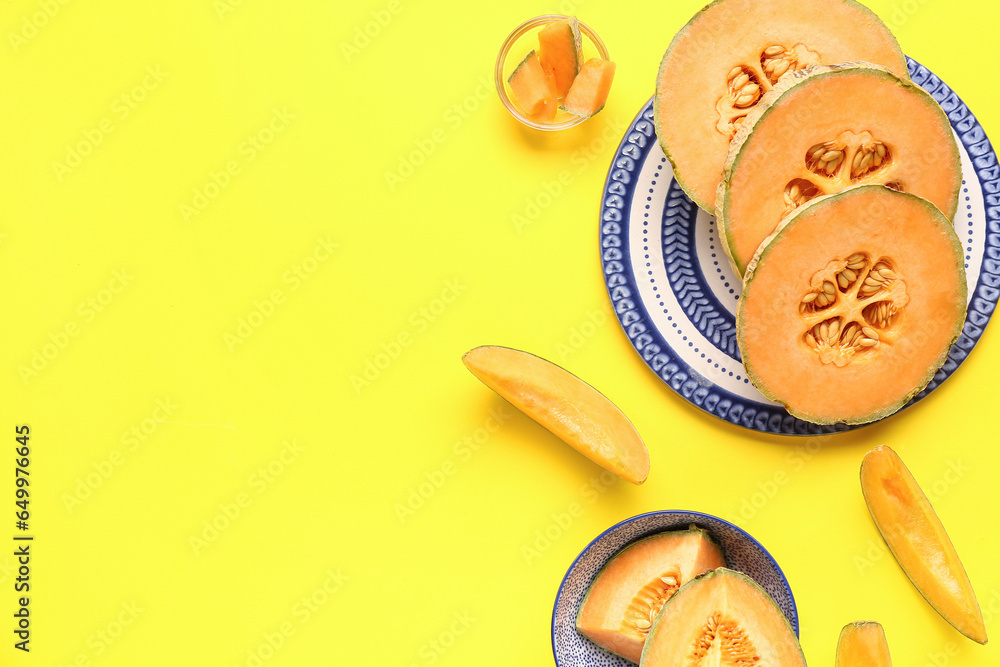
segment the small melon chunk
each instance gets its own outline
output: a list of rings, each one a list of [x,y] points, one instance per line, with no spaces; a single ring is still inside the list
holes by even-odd
[[[585,62],[566,96],[561,108],[577,116],[590,117],[599,112],[604,106],[607,99],[615,71],[615,63],[597,58],[592,58]]]
[[[982,613],[967,574],[951,541],[925,494],[896,453],[889,446],[882,445],[866,453],[861,468],[861,482],[864,498],[877,528],[903,571],[926,600],[940,615],[964,635],[981,644],[988,642]]]
[[[688,530],[667,531],[642,539],[628,546],[612,558],[595,577],[579,610],[576,621],[577,630],[596,644],[635,663],[639,662],[643,645],[657,613],[680,586],[710,569],[724,567],[726,563],[720,548],[707,532],[692,525]]]
[[[546,101],[538,112],[526,115],[528,119],[536,123],[551,123],[555,117],[559,107],[559,102],[554,96]]]
[[[657,617],[645,643],[640,662],[641,667],[669,667],[703,665],[757,665],[769,667],[805,667],[806,663],[797,639],[787,620],[773,599],[751,579],[744,574],[724,568],[717,568],[683,585],[667,602]]]
[[[891,659],[887,642],[882,626],[878,623],[873,621],[859,621],[846,625],[841,631],[836,654],[836,667],[891,667]]]
[[[463,362],[473,374],[517,408],[593,461],[630,482],[641,485],[649,472],[649,456],[646,447],[630,421],[612,402],[588,384],[559,366],[532,354],[500,346],[480,346],[463,355]]]
[[[541,30],[538,35],[539,43],[538,57],[543,71],[554,80],[557,96],[561,98],[566,96],[583,63],[582,50],[582,39],[578,21],[575,17],[554,21]]]
[[[510,76],[508,80],[517,103],[526,115],[532,115],[541,112],[545,106],[557,97],[553,80],[545,75],[535,51],[531,50]]]

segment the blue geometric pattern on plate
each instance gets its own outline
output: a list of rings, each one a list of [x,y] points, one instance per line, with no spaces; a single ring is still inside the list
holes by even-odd
[[[797,636],[799,631],[797,610],[791,590],[780,568],[770,554],[752,537],[741,529],[719,518],[702,513],[685,511],[658,511],[633,517],[613,526],[590,543],[570,566],[559,588],[553,609],[552,630],[553,653],[557,667],[626,667],[634,664],[601,648],[578,633],[574,627],[577,611],[593,579],[610,558],[627,545],[646,536],[672,529],[685,529],[692,523],[708,531],[722,548],[728,567],[747,574],[773,598],[790,623]]]
[[[843,431],[852,428],[842,424],[821,426],[793,418],[781,405],[765,400],[746,379],[736,342],[735,313],[741,286],[721,248],[714,218],[694,205],[677,184],[656,139],[651,99],[632,122],[617,150],[606,180],[601,212],[600,242],[605,280],[612,306],[626,335],[647,365],[673,390],[694,405],[726,421],[766,433],[805,435]],[[928,69],[908,58],[911,79],[930,93],[946,111],[959,144],[964,180],[954,224],[965,252],[969,299],[966,322],[944,365],[924,389],[908,405],[920,400],[954,373],[980,339],[1000,297],[1000,168],[996,155],[980,124],[959,97]]]

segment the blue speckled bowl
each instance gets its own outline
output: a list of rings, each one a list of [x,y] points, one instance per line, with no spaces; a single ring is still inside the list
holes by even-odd
[[[792,592],[778,564],[762,545],[740,528],[717,517],[693,511],[657,511],[636,516],[618,523],[593,540],[572,563],[559,588],[554,605],[552,625],[552,639],[555,662],[560,667],[628,667],[632,663],[603,649],[580,635],[574,627],[577,611],[593,579],[607,562],[627,545],[647,536],[668,530],[684,529],[693,523],[708,531],[722,548],[729,567],[747,574],[772,596],[798,636],[798,616]]]

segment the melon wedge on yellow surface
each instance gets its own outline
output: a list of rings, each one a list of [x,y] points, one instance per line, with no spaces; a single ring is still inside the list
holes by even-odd
[[[902,570],[929,604],[961,633],[980,644],[987,643],[986,629],[978,602],[963,565],[948,535],[924,493],[898,455],[888,446],[883,445],[870,450],[864,458],[861,468],[861,485],[865,500],[875,524]]]
[[[839,639],[837,650],[835,667],[891,667],[891,659],[883,628],[879,623],[871,621],[858,621],[847,625],[842,629]]]
[[[644,483],[649,471],[649,456],[645,445],[631,422],[612,402],[587,383],[555,364],[529,353],[501,346],[480,346],[463,355],[463,362],[473,374],[517,408],[593,461],[634,484]]]

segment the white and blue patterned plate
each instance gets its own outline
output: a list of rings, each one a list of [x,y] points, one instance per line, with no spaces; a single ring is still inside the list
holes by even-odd
[[[693,523],[707,531],[722,548],[728,567],[748,575],[774,599],[797,635],[799,631],[797,610],[788,582],[775,560],[753,537],[734,525],[714,516],[690,511],[658,511],[632,517],[613,526],[590,543],[571,565],[559,588],[553,609],[552,630],[553,650],[557,667],[626,667],[634,664],[597,646],[576,631],[575,622],[578,609],[592,581],[604,565],[627,545],[645,537],[668,530],[685,529]]]
[[[680,189],[657,142],[651,99],[630,125],[616,153],[605,184],[601,213],[600,241],[605,280],[612,305],[626,335],[648,366],[669,386],[690,403],[726,421],[763,432],[796,435],[848,430],[846,425],[821,426],[793,418],[781,405],[766,400],[747,380],[736,343],[735,311],[742,284],[730,267],[720,243],[714,217],[699,209]],[[960,147],[964,181],[955,226],[966,252],[969,304],[966,322],[943,367],[909,405],[924,397],[949,377],[968,356],[983,333],[1000,296],[1000,169],[995,153],[980,124],[960,98],[935,75],[912,59],[907,59],[912,80],[930,93],[947,112]]]

